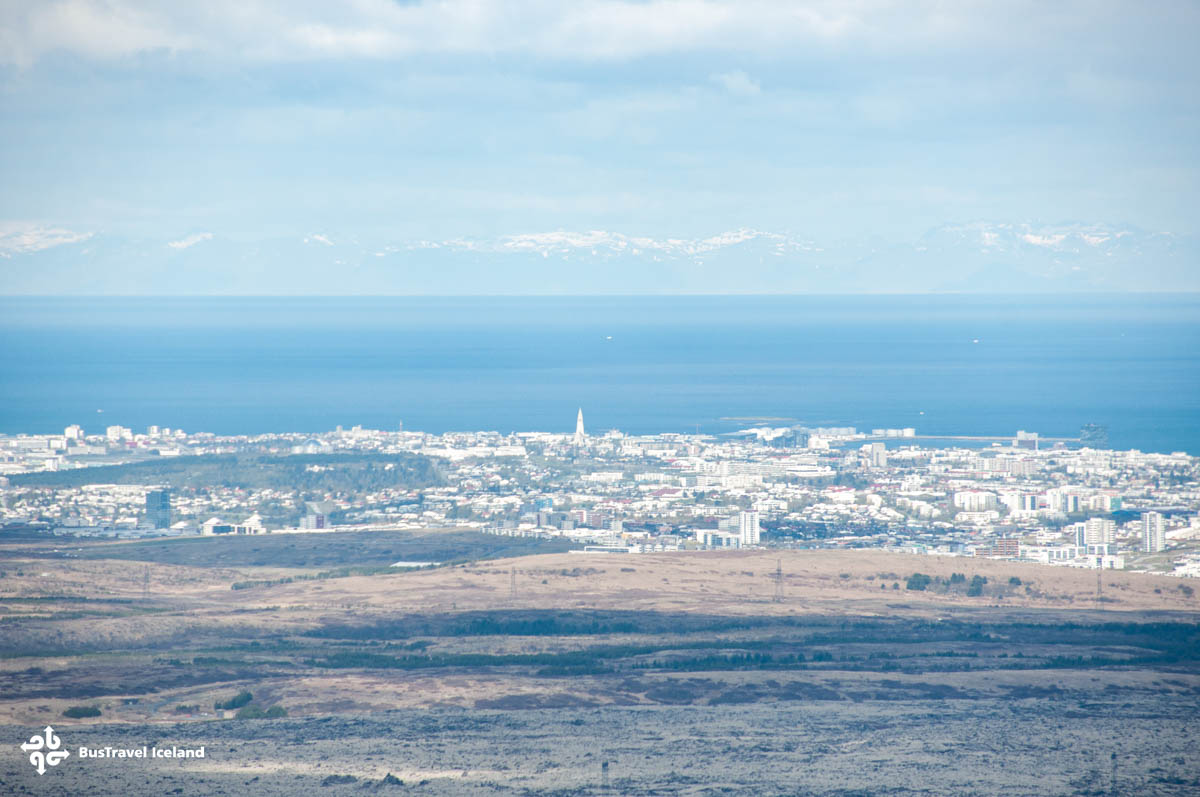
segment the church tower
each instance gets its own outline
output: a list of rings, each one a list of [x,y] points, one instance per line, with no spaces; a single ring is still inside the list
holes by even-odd
[[[574,444],[577,446],[582,446],[585,441],[585,430],[582,409],[580,408],[578,412],[574,440]]]

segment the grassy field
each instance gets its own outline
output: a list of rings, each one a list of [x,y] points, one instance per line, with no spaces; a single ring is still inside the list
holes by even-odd
[[[80,556],[10,549],[3,554],[0,721],[18,730],[52,723],[66,733],[122,735],[125,727],[163,738],[202,738],[227,757],[195,772],[226,790],[253,782],[254,794],[325,785],[332,792],[379,785],[389,772],[439,793],[588,793],[599,788],[597,754],[624,762],[610,773],[620,793],[740,791],[847,794],[835,779],[812,776],[807,763],[821,761],[847,783],[868,783],[851,769],[852,751],[897,772],[896,790],[923,791],[922,767],[938,767],[941,787],[956,794],[954,776],[983,793],[1042,793],[1033,782],[983,758],[994,744],[1017,744],[1017,730],[1040,734],[1038,759],[1050,764],[1052,745],[1099,744],[1100,764],[1075,754],[1053,774],[1058,794],[1110,788],[1109,754],[1126,756],[1124,777],[1157,793],[1188,794],[1200,781],[1195,747],[1177,738],[1170,758],[1134,755],[1133,749],[1153,745],[1152,727],[1183,730],[1200,703],[1200,611],[1178,579],[1108,572],[1098,596],[1095,573],[994,561],[857,552],[747,552],[613,556],[539,554],[417,571],[346,575],[346,563],[374,561],[370,541],[309,534],[313,547],[260,567],[226,555],[232,550],[176,541],[171,563],[145,562],[170,545],[108,544]],[[365,727],[414,722],[430,728],[430,751],[368,740]],[[368,762],[316,754],[327,731],[336,727],[376,752]],[[473,553],[477,541],[435,533],[411,536],[410,545]],[[714,744],[718,727],[736,734],[687,767],[680,751],[705,749],[678,732],[685,725]],[[238,719],[214,707],[245,691],[252,713],[286,712],[286,719]],[[788,744],[747,729],[774,726],[791,716]],[[254,759],[237,758],[238,738],[264,741]],[[69,708],[98,708],[101,716],[71,720],[62,714]],[[654,754],[634,762],[630,739],[640,739]],[[1144,739],[1104,736],[1116,724]],[[91,558],[116,550],[133,552],[137,559]],[[454,752],[452,728],[473,728]],[[381,537],[388,558],[425,558],[395,550]],[[776,564],[783,570],[782,598],[775,600]],[[343,566],[343,572],[313,571],[315,563]],[[499,749],[515,755],[502,770]],[[581,747],[571,733],[595,740]]]

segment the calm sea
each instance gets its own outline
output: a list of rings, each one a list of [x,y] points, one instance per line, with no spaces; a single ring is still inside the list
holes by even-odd
[[[1200,453],[1200,296],[1005,296],[452,298],[206,298],[200,299],[0,298],[0,432],[53,433],[74,422],[93,432],[115,423],[143,430],[149,424],[220,433],[330,430],[336,425],[423,430],[573,431],[576,409],[582,406],[588,430],[728,432],[770,417],[768,424],[851,425],[862,428],[914,426],[920,434],[1010,434],[1022,428],[1049,436],[1075,436],[1084,422],[1107,425],[1113,447]]]

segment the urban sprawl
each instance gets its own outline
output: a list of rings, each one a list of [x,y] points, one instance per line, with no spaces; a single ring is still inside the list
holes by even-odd
[[[672,434],[633,436],[614,431],[588,436],[580,411],[574,434],[386,431],[357,427],[325,433],[222,436],[150,426],[144,434],[117,425],[95,435],[74,424],[57,435],[0,436],[0,525],[59,535],[114,537],[304,533],[350,530],[457,528],[503,535],[569,538],[585,552],[606,554],[758,547],[878,549],[916,554],[995,557],[1062,566],[1133,570],[1189,577],[1200,576],[1200,460],[1184,453],[1162,454],[1108,450],[1094,426],[1072,444],[1021,431],[1007,440],[927,443],[912,429],[757,427],[726,435]],[[319,478],[307,486],[167,483],[38,483],[22,476],[103,466],[227,461],[234,457],[300,463],[304,475],[319,476],[358,456],[368,477],[322,489]],[[390,462],[428,461],[434,478],[421,485],[389,483]]]

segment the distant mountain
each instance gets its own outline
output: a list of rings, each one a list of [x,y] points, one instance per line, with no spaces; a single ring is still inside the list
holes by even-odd
[[[922,261],[933,263],[955,261],[964,266],[958,279],[949,278],[944,287],[953,290],[993,290],[1010,287],[1014,290],[1196,290],[1200,282],[1200,247],[1195,237],[1184,237],[1165,232],[1149,233],[1126,226],[1080,223],[1049,225],[975,223],[966,225],[948,225],[929,231],[913,248]],[[993,283],[1007,275],[1011,281],[998,286]]]
[[[1200,244],[1196,237],[1103,224],[1068,223],[1051,225],[979,222],[938,226],[911,243],[874,238],[821,242],[785,233],[740,229],[702,238],[650,238],[605,231],[523,233],[490,238],[372,241],[325,232],[260,240],[238,240],[207,231],[193,231],[163,240],[136,239],[98,232],[0,226],[0,291],[11,294],[294,294],[629,293],[902,292],[1195,291],[1200,290]]]

